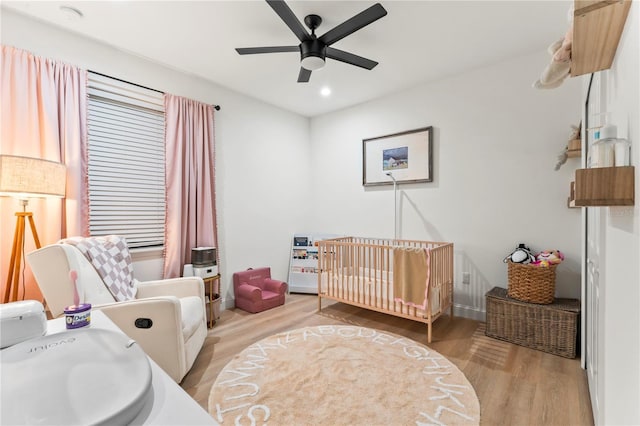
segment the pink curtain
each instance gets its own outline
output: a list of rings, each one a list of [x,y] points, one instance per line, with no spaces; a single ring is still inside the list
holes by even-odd
[[[40,158],[65,163],[67,168],[66,199],[30,199],[27,211],[33,212],[34,220],[40,241],[43,246],[69,236],[88,235],[88,208],[86,147],[87,131],[86,123],[87,75],[85,71],[66,64],[38,57],[26,51],[3,45],[0,69],[1,104],[0,115],[0,154]],[[0,197],[0,274],[3,295],[6,282],[16,220],[14,213],[23,209],[15,198]],[[42,300],[42,296],[27,266],[25,270],[25,292],[20,291],[19,298]],[[28,225],[25,237],[25,254],[36,248]]]
[[[166,175],[167,197],[165,243],[164,278],[172,278],[181,276],[183,264],[190,263],[190,248],[202,246],[216,246],[217,237],[214,176],[214,117],[213,106],[172,95],[165,94],[165,103],[166,129],[165,133],[166,151]]]

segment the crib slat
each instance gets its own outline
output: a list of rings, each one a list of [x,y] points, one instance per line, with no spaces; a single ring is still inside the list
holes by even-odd
[[[391,301],[390,286],[391,282],[390,281],[390,249],[389,245],[386,245],[385,248],[386,276],[385,280],[386,284],[386,296],[387,304],[386,309],[395,311],[395,307],[392,309],[390,305]]]

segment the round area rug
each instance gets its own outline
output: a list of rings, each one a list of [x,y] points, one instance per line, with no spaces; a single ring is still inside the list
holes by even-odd
[[[250,346],[234,357],[219,374],[211,390],[208,403],[209,412],[221,424],[321,425],[358,424],[376,425],[383,424],[393,425],[424,424],[438,425],[451,424],[479,424],[480,412],[478,399],[473,388],[462,372],[442,355],[415,341],[393,334],[363,327],[327,325],[298,329],[271,336]]]

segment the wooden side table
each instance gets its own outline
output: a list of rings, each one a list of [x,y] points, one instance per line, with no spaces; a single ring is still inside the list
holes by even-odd
[[[205,287],[205,305],[207,316],[207,324],[208,328],[212,328],[214,325],[217,319],[215,315],[216,310],[214,308],[215,304],[220,304],[220,274],[215,275],[215,276],[203,279]]]

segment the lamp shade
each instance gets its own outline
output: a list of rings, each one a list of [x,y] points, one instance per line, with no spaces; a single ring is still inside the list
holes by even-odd
[[[0,155],[0,195],[11,196],[19,198],[42,197],[64,197],[66,184],[66,168],[63,164],[56,162],[35,158],[16,156]]]

